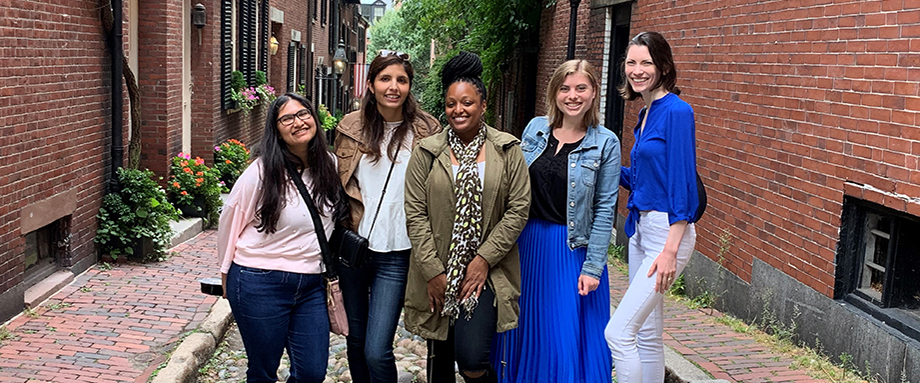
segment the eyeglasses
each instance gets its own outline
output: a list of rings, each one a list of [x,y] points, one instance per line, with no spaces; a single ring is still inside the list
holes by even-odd
[[[395,56],[404,60],[408,61],[410,58],[409,54],[399,51],[390,50],[384,49],[382,49],[378,51],[378,56],[380,57]]]
[[[293,124],[295,117],[301,119],[302,121],[306,121],[312,118],[311,113],[307,109],[303,109],[293,114],[284,115],[277,119],[277,123],[278,122],[285,126],[289,126]]]

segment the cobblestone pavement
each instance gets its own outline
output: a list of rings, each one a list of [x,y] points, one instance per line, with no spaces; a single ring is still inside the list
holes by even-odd
[[[0,334],[0,382],[146,382],[184,335],[195,328],[206,316],[216,299],[198,292],[197,278],[214,276],[217,272],[215,249],[216,230],[203,232],[191,240],[174,248],[174,255],[161,263],[119,265],[110,270],[95,266],[38,308],[12,320]],[[666,344],[717,378],[735,382],[817,382],[799,369],[791,368],[793,358],[773,352],[750,335],[735,332],[728,326],[715,322],[708,314],[668,299],[666,303]],[[426,352],[423,341],[401,330],[395,339],[401,382],[424,381]],[[216,377],[204,376],[201,381],[238,381],[245,368],[242,345],[231,334],[217,359],[211,360]],[[350,382],[344,353],[344,338],[332,336],[328,382]],[[627,288],[627,277],[612,268],[610,286],[615,305]]]
[[[245,382],[246,364],[247,360],[238,329],[234,323],[212,358],[205,367],[199,370],[199,383]],[[400,320],[400,327],[394,338],[394,354],[397,361],[398,383],[427,383],[426,368],[427,349],[425,345],[425,341],[405,331]],[[346,382],[351,382],[346,355],[345,337],[331,334],[330,339],[330,350],[325,383]],[[289,374],[286,354],[279,369],[279,379],[285,379]],[[462,383],[462,379],[458,375],[457,382]]]

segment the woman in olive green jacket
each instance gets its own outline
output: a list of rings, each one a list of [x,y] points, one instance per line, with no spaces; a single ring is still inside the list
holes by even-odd
[[[429,382],[452,381],[454,358],[466,382],[494,382],[495,375],[488,358],[492,334],[517,327],[520,290],[520,267],[516,239],[526,224],[529,212],[530,196],[529,173],[517,138],[487,126],[481,121],[487,95],[478,76],[482,68],[477,56],[463,52],[445,65],[442,74],[446,92],[446,114],[451,127],[421,141],[413,151],[406,174],[405,204],[408,232],[412,247],[406,294],[405,323],[408,330],[429,340]],[[458,248],[469,247],[463,255]]]

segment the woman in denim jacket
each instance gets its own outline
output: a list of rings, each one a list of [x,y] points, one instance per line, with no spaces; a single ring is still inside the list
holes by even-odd
[[[599,124],[599,77],[591,64],[584,60],[570,60],[559,66],[550,80],[546,96],[547,116],[534,118],[526,127],[522,137],[522,149],[530,172],[532,201],[528,223],[518,240],[521,256],[522,295],[519,328],[496,338],[495,366],[505,366],[499,374],[503,382],[593,382],[610,381],[612,364],[610,353],[603,339],[604,328],[609,318],[610,305],[606,256],[611,237],[620,169],[620,142],[614,134]]]

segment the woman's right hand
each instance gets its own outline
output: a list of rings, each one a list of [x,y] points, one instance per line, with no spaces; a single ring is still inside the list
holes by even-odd
[[[221,273],[222,293],[222,297],[227,300],[227,274],[225,273]]]
[[[427,289],[431,311],[432,312],[440,312],[443,306],[446,288],[446,274],[442,273],[430,279],[427,283]]]

